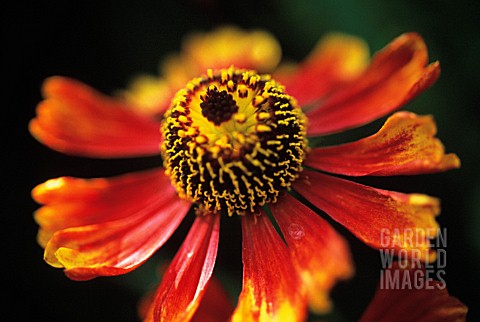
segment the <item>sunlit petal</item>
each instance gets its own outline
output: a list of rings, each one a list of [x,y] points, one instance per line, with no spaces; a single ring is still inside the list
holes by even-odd
[[[213,271],[217,253],[220,224],[220,216],[216,214],[206,214],[205,216],[201,215],[197,217],[186,239],[167,270],[156,293],[151,314],[147,317],[147,321],[153,317],[153,321],[189,321],[196,311],[205,292]]]
[[[224,322],[229,320],[234,308],[229,295],[219,279],[214,276],[212,276],[206,287],[206,291],[201,300],[198,308],[195,312],[191,320],[193,322],[217,322]],[[138,313],[141,320],[145,322],[153,321],[153,311],[154,307],[152,304],[155,298],[155,290],[152,290],[143,296],[138,306]],[[164,275],[168,265],[163,263],[160,270],[162,271],[160,278]]]
[[[436,124],[431,116],[420,116],[406,112],[398,112],[389,118],[384,125],[376,134],[358,141],[337,146],[312,149],[305,164],[314,168],[334,173],[352,176],[375,175],[383,176],[420,174],[444,171],[460,167],[460,161],[455,154],[445,154],[443,144],[435,137],[436,131]]]
[[[37,200],[47,204],[37,216],[37,220],[44,225],[41,243],[46,243],[45,260],[52,266],[65,268],[65,272],[71,279],[84,280],[103,275],[118,275],[133,270],[147,259],[160,247],[165,243],[181,222],[190,207],[189,203],[179,199],[174,188],[169,185],[163,185],[154,179],[168,180],[161,172],[153,171],[132,175],[127,175],[109,179],[94,179],[88,180],[73,178],[64,178],[48,181],[34,190]],[[141,187],[142,182],[145,186]]]
[[[133,173],[110,178],[103,178],[87,179],[68,177],[62,177],[48,180],[33,189],[32,194],[35,201],[44,205],[35,212],[35,219],[40,226],[39,243],[44,247],[55,231],[69,228],[103,223],[124,218],[145,208],[150,204],[162,197],[174,196],[175,192],[171,186],[169,178],[165,176],[163,168],[146,171]]]
[[[381,117],[399,108],[430,86],[438,79],[440,68],[438,61],[428,65],[428,57],[427,48],[421,37],[414,33],[408,33],[400,36],[373,57],[372,63],[367,70],[349,85],[338,89],[308,113],[310,127],[307,132],[311,135],[318,135],[332,133],[362,125]]]
[[[232,318],[233,322],[262,321],[303,321],[306,301],[303,297],[300,280],[294,267],[287,248],[264,212],[260,210],[260,216],[249,214],[242,217],[243,247],[243,262],[244,266],[243,279],[243,286],[237,307]]]
[[[274,217],[277,221],[290,250],[295,266],[299,273],[307,290],[310,307],[314,312],[327,312],[331,307],[331,302],[329,298],[329,292],[338,280],[346,279],[353,275],[353,264],[347,243],[328,223],[317,214],[288,194],[284,194],[278,203],[270,205]]]
[[[438,223],[434,220],[440,210],[439,201],[434,198],[420,194],[408,194],[378,189],[315,172],[305,170],[303,179],[297,180],[293,186],[304,197],[344,226],[365,243],[377,249],[390,248],[396,252],[403,250],[412,257],[430,261],[435,260],[435,252],[431,250],[429,238],[435,237],[439,231]]]
[[[63,153],[80,156],[104,158],[133,157],[159,154],[159,146],[161,139],[158,123],[149,118],[133,112],[121,101],[104,96],[91,88],[77,81],[57,76],[46,80],[43,87],[44,99],[37,107],[37,116],[30,123],[29,128],[32,135],[44,144],[53,149]]]

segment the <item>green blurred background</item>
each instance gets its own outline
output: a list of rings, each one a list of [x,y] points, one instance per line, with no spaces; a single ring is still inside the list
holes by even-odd
[[[263,28],[273,33],[281,43],[285,59],[301,61],[323,34],[334,30],[363,37],[375,52],[404,31],[418,31],[424,38],[429,48],[431,60],[441,60],[442,76],[435,86],[404,108],[422,114],[434,114],[439,128],[439,135],[449,152],[456,152],[462,160],[462,169],[446,173],[414,177],[362,179],[367,183],[383,188],[407,192],[421,192],[442,198],[442,214],[438,219],[448,232],[446,280],[449,292],[470,306],[470,320],[479,315],[480,197],[479,147],[480,131],[478,111],[480,75],[480,30],[477,20],[480,15],[480,2],[463,0],[454,1],[310,0],[226,1],[214,0],[162,1],[150,0],[128,1],[35,1],[1,2],[3,96],[3,124],[6,152],[2,153],[2,196],[3,200],[1,245],[3,249],[2,293],[7,299],[0,315],[0,321],[136,321],[136,302],[145,291],[155,283],[155,270],[160,260],[172,256],[180,243],[191,220],[187,219],[180,230],[158,255],[134,273],[117,278],[103,278],[81,283],[68,280],[60,270],[53,269],[42,261],[42,250],[35,242],[36,227],[31,215],[36,206],[29,196],[31,188],[46,179],[63,175],[88,176],[112,175],[157,165],[160,160],[153,158],[107,161],[67,157],[51,151],[34,141],[27,133],[28,120],[34,116],[34,107],[41,98],[39,89],[43,78],[53,75],[64,75],[79,79],[106,93],[125,87],[130,78],[139,73],[156,73],[160,59],[166,54],[179,49],[183,35],[195,30],[210,30],[218,25],[233,24],[246,28]],[[347,232],[341,230],[349,240],[355,258],[357,273],[354,279],[337,287],[333,294],[336,304],[335,312],[327,317],[327,321],[354,321],[360,316],[374,292],[381,268],[380,257],[377,252],[360,243]],[[216,271],[233,292],[238,292],[241,284],[240,232],[238,222],[234,219],[223,221],[221,243]],[[368,127],[328,139],[330,143],[374,132],[381,124],[381,120]]]

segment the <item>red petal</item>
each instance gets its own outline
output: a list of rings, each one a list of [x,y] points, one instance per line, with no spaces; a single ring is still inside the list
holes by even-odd
[[[438,61],[426,66],[428,59],[427,49],[421,37],[414,33],[401,35],[380,52],[375,55],[370,66],[364,74],[347,86],[335,92],[308,114],[309,122],[308,134],[315,135],[333,133],[365,124],[396,110],[430,86],[438,79],[440,68]]]
[[[242,217],[243,248],[243,262],[244,266],[243,277],[243,285],[238,304],[231,321],[303,321],[305,314],[305,307],[306,301],[303,297],[301,284],[292,262],[286,246],[283,242],[264,212],[260,210],[260,216],[249,214]]]
[[[198,309],[193,317],[191,321],[194,322],[216,321],[221,322],[228,321],[232,314],[234,309],[227,293],[218,279],[212,278],[209,283],[203,299]]]
[[[120,101],[102,95],[91,88],[81,83],[70,79],[59,77],[53,77],[46,80],[43,88],[45,100],[40,103],[37,108],[37,117],[30,122],[29,128],[31,133],[41,142],[53,149],[68,154],[90,157],[108,158],[123,157],[132,157],[159,154],[159,146],[161,139],[158,123],[151,119],[131,111]]]
[[[234,309],[228,294],[219,280],[213,276],[212,276],[208,284],[204,295],[197,310],[191,320],[193,322],[202,322],[206,321],[215,322],[215,321],[222,322],[228,321]],[[138,305],[139,318],[145,322],[149,321],[153,321],[153,308],[152,304],[155,297],[155,292],[152,290],[143,296]]]
[[[278,203],[270,205],[272,213],[277,221],[290,250],[296,268],[300,275],[307,290],[311,310],[319,313],[328,311],[331,307],[329,292],[338,280],[349,278],[353,275],[353,265],[347,243],[327,222],[310,209],[288,194],[284,194]]]
[[[433,277],[426,275],[426,271],[422,269],[402,269],[395,265],[394,268],[390,268],[383,273],[389,276],[384,278],[399,279],[401,287],[395,289],[382,287],[381,282],[373,299],[367,308],[359,322],[368,322],[372,321],[385,322],[422,321],[426,322],[447,321],[465,321],[468,309],[464,304],[454,297],[450,296],[444,284],[438,281],[428,279]]]
[[[208,283],[212,275],[217,253],[220,224],[220,216],[216,214],[209,214],[197,217],[189,233],[180,249],[166,272],[156,293],[153,305],[153,313],[154,321],[189,321],[195,312],[205,292]]]
[[[69,177],[63,177],[49,180],[33,189],[32,194],[33,198],[43,206],[35,212],[35,219],[41,228],[39,234],[39,243],[44,247],[55,231],[69,228],[97,224],[120,219],[126,217],[143,209],[160,198],[165,191],[167,196],[174,196],[175,192],[170,183],[169,179],[161,168],[147,171],[128,174],[110,178],[85,179]]]
[[[336,34],[330,34],[320,40],[316,47],[305,61],[294,71],[293,75],[282,75],[281,71],[275,78],[279,78],[280,82],[285,85],[288,93],[296,98],[301,105],[312,103],[333,90],[358,77],[368,65],[369,55],[368,47],[361,39],[351,36]]]
[[[70,213],[71,209],[75,209],[75,202],[79,202],[78,206],[85,211],[85,223],[90,221],[99,220],[94,224],[79,226],[56,231],[47,243],[45,251],[45,260],[52,266],[65,268],[65,273],[71,278],[77,280],[85,280],[100,276],[124,274],[136,268],[146,260],[159,248],[164,244],[176,229],[189,209],[190,204],[177,198],[175,189],[170,185],[163,186],[161,194],[158,186],[143,199],[134,191],[135,187],[142,191],[135,183],[144,183],[149,184],[158,172],[141,174],[141,179],[137,180],[131,175],[112,179],[111,184],[107,185],[106,194],[95,196],[100,190],[92,189],[89,199],[88,183],[100,184],[102,179],[95,179],[91,181],[72,181],[70,186],[81,193],[79,197],[86,196],[83,201],[75,200],[69,206],[68,197],[75,199],[64,187],[63,193],[55,193],[56,187],[52,187],[53,191],[46,191],[38,195],[38,199],[62,200],[67,201],[66,216],[59,212],[60,224],[67,224],[66,219],[79,217],[82,213],[74,210]],[[105,208],[105,217],[94,212]],[[108,203],[113,205],[116,200],[119,204],[107,209]],[[132,192],[132,200],[127,197],[127,192]],[[112,195],[113,192],[124,192],[117,195]],[[89,210],[89,200],[93,202]],[[42,188],[49,189],[48,184]],[[82,222],[81,217],[76,224]],[[60,205],[57,210],[62,211]]]
[[[428,196],[419,194],[407,194],[377,189],[334,177],[310,171],[304,171],[304,179],[297,180],[294,184],[294,188],[304,197],[344,226],[365,243],[377,249],[391,249],[396,252],[403,249],[410,257],[433,261],[435,257],[435,252],[429,249],[430,244],[429,239],[435,237],[439,231],[438,224],[435,220],[435,216],[440,212],[439,200]]]
[[[334,173],[352,176],[375,175],[381,176],[430,173],[449,170],[460,166],[460,161],[454,153],[445,155],[442,143],[435,137],[436,127],[433,118],[429,116],[418,116],[412,113],[404,112],[398,112],[389,118],[379,132],[371,136],[358,141],[337,146],[313,149],[304,164],[311,167]]]

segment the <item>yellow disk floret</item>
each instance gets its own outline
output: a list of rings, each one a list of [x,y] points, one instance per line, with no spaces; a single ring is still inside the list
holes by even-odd
[[[178,192],[179,196],[198,204],[201,212],[223,212],[229,215],[242,214],[266,203],[275,202],[280,191],[290,186],[302,170],[302,164],[307,146],[305,135],[305,117],[294,99],[285,93],[283,87],[277,83],[268,75],[259,75],[252,71],[231,68],[217,71],[208,70],[205,76],[193,79],[187,86],[176,94],[171,107],[166,113],[162,127],[163,138],[162,153],[166,170]]]

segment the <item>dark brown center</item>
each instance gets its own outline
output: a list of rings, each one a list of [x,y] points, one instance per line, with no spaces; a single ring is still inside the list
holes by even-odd
[[[226,121],[230,120],[233,114],[234,114],[238,111],[238,107],[232,95],[227,92],[226,90],[218,91],[217,87],[213,87],[208,89],[206,95],[201,97],[202,102],[200,106],[202,110],[202,115],[217,126]]]

